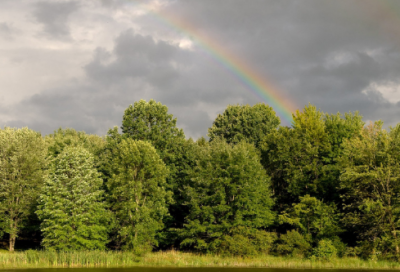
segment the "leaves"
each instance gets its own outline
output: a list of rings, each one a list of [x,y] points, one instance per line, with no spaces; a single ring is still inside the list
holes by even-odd
[[[102,181],[99,177],[99,173],[94,169],[94,158],[88,151],[80,147],[67,147],[55,158],[52,161],[48,177],[42,190],[39,201],[39,208],[36,212],[42,222],[41,229],[43,236],[42,244],[46,249],[55,250],[75,250],[104,249],[107,242],[108,222],[109,215],[107,213],[105,204],[103,201]]]
[[[157,231],[161,230],[163,226],[163,219],[168,213],[167,205],[171,200],[171,193],[166,191],[166,178],[168,174],[167,169],[154,148],[150,143],[128,139],[123,139],[113,150],[110,158],[112,176],[106,184],[109,192],[108,199],[111,206],[111,210],[115,213],[118,226],[118,240],[123,244],[126,249],[133,249],[136,247],[146,245],[157,245],[155,238]]]
[[[17,129],[7,128],[0,130],[0,222],[4,232],[10,234],[10,251],[14,250],[15,240],[23,226],[27,223],[26,221],[34,208],[37,199],[38,193],[42,185],[45,174],[47,146],[40,134],[27,128]]]
[[[271,210],[273,203],[269,189],[269,179],[259,161],[259,157],[254,146],[243,142],[233,146],[221,140],[215,140],[199,151],[196,165],[190,174],[190,181],[184,189],[186,203],[189,209],[184,227],[180,232],[180,236],[184,239],[181,245],[186,246],[192,245],[199,250],[216,250],[221,238],[229,233],[233,228],[241,226],[252,228],[264,228],[270,226],[274,219],[274,214]]]

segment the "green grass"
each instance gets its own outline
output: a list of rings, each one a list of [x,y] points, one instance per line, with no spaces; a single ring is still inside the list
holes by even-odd
[[[172,251],[149,253],[141,257],[137,257],[132,253],[128,252],[98,251],[62,252],[38,251],[28,250],[30,251],[10,253],[0,252],[0,269],[9,268],[33,268],[78,267],[130,267],[134,266],[161,267],[253,267],[276,268],[325,268],[348,269],[400,269],[400,263],[383,261],[366,261],[356,258],[339,258],[329,261],[314,261],[307,259],[265,256],[247,258],[233,257],[224,257],[209,255],[205,255]]]

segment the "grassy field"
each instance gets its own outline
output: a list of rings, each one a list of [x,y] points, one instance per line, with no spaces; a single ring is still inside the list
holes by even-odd
[[[31,250],[30,251],[10,253],[4,252],[0,252],[0,269],[9,268],[45,268],[68,267],[133,267],[131,266],[158,267],[253,267],[276,268],[325,268],[348,269],[400,269],[400,263],[380,261],[366,261],[355,258],[339,258],[328,261],[318,261],[307,259],[301,259],[269,256],[265,256],[250,258],[226,257],[203,255],[173,251],[149,253],[141,257],[138,257],[128,252],[106,252],[102,251],[64,252],[35,251]]]

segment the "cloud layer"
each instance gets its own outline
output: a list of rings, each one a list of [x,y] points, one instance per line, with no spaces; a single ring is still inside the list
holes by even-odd
[[[165,104],[178,119],[178,125],[183,128],[187,136],[196,137],[205,136],[214,118],[229,104],[267,102],[259,100],[200,45],[196,43],[191,34],[176,28],[159,15],[164,14],[188,25],[249,64],[262,75],[270,79],[300,108],[309,103],[313,103],[326,112],[360,111],[365,120],[383,119],[389,126],[398,123],[400,110],[400,18],[393,10],[400,9],[399,1],[349,0],[324,1],[318,0],[291,1],[265,0],[242,1],[238,0],[204,1],[186,0],[131,1],[105,0],[72,1],[54,0],[50,1],[2,0],[0,12],[0,64],[7,69],[0,76],[0,118],[2,125],[33,128],[47,134],[60,127],[70,127],[102,135],[110,128],[121,123],[124,108],[138,100],[152,98]]]

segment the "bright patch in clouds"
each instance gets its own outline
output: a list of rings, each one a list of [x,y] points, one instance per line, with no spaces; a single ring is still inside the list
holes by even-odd
[[[369,87],[365,90],[364,89],[363,93],[366,94],[370,91],[375,91],[379,93],[388,101],[392,103],[396,103],[400,101],[400,81],[398,82],[393,82],[375,83],[371,83]]]

